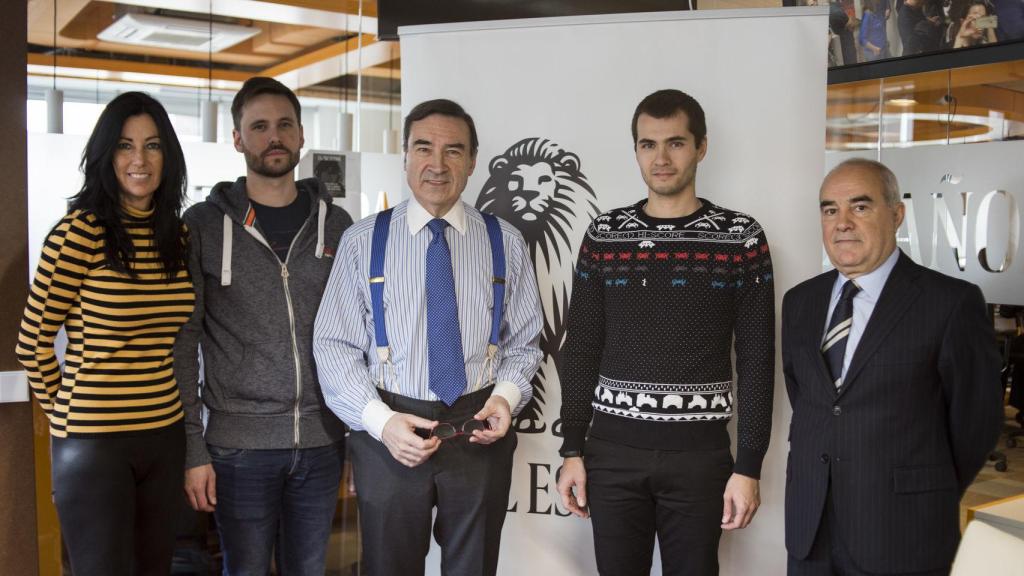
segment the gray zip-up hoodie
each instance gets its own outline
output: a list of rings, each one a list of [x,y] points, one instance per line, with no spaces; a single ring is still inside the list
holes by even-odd
[[[211,462],[205,444],[228,448],[255,449],[315,448],[343,439],[343,425],[325,405],[316,374],[312,349],[313,324],[341,234],[353,221],[344,210],[335,205],[316,178],[297,181],[298,192],[312,195],[311,213],[294,239],[283,263],[265,241],[246,193],[246,178],[216,185],[207,200],[188,209],[183,217],[190,234],[190,269],[196,292],[195,312],[180,332],[175,344],[174,367],[184,409],[187,440],[186,469]],[[201,401],[209,410],[204,439]]]

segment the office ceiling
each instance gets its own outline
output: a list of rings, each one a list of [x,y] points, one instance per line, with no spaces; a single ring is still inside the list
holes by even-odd
[[[400,99],[400,57],[397,42],[378,41],[378,0],[28,0],[28,75],[64,77],[233,90],[254,73],[276,77],[304,96],[354,99],[358,83],[364,101],[391,102]],[[195,27],[227,25],[258,28],[256,35],[232,47],[211,53],[104,41],[98,37],[103,30],[126,15],[190,20]],[[681,8],[692,0],[594,0],[600,10],[646,8],[678,2]],[[781,0],[701,0],[701,9],[749,8],[780,5]],[[566,5],[559,0],[529,0],[521,6],[543,15],[561,15]],[[390,0],[423,4],[428,14],[445,12],[445,0]],[[467,0],[486,13],[496,0]]]
[[[400,101],[401,67],[397,42],[377,41],[378,0],[28,0],[28,59],[29,75],[85,78],[234,90],[250,75],[273,75],[303,95],[354,100],[358,84],[364,101],[387,103]],[[884,144],[942,143],[946,140],[976,141],[1024,137],[1024,62],[1018,61],[968,68],[830,86],[827,121],[827,148],[850,149],[876,146],[879,139],[878,120],[881,93]],[[100,40],[99,33],[126,15],[187,20],[198,28],[224,25],[256,28],[256,35],[222,51],[210,52],[137,45]],[[779,0],[702,0],[701,8],[741,8],[774,4]],[[999,129],[992,118],[1006,120]],[[955,99],[942,98],[949,92]]]
[[[149,83],[178,85],[190,81],[203,88],[209,78],[213,87],[232,89],[255,74],[275,76],[301,94],[326,97],[355,96],[357,77],[361,71],[363,100],[384,102],[396,98],[400,90],[400,63],[397,43],[377,41],[377,0],[119,0],[115,2],[92,0],[28,0],[28,61],[30,74],[51,75],[56,65],[57,76],[92,78],[97,73],[110,80],[146,79]],[[98,37],[103,30],[128,14],[165,25],[167,34],[157,30],[155,37],[169,38],[176,32],[175,43],[180,42],[182,25],[202,30],[223,25],[255,28],[255,35],[221,51],[194,50],[184,43],[180,49],[105,41]]]

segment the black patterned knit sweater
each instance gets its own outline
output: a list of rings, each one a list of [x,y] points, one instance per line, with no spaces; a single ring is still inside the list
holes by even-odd
[[[748,215],[722,208],[702,199],[702,207],[687,218],[654,219],[643,212],[646,199],[634,205],[604,213],[591,224],[581,246],[570,302],[567,338],[563,348],[562,407],[563,454],[582,450],[588,431],[591,436],[639,448],[667,450],[710,450],[729,446],[727,424],[735,408],[739,412],[736,472],[757,479],[770,438],[774,373],[774,288],[769,248],[762,227]],[[736,356],[735,396],[730,351],[734,344]]]

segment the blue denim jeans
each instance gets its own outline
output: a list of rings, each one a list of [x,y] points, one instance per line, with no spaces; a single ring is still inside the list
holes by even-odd
[[[228,576],[266,576],[270,570],[271,551],[274,550],[279,574],[290,576],[316,575],[321,576],[325,573],[326,549],[337,500],[344,455],[342,442],[328,446],[303,449],[255,450],[231,449],[208,446],[216,476],[217,504],[215,510],[223,555],[223,575]]]

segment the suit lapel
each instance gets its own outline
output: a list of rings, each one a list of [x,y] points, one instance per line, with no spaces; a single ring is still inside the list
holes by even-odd
[[[889,333],[899,322],[908,309],[911,302],[918,296],[920,289],[914,284],[918,274],[917,266],[901,251],[897,262],[890,275],[874,308],[856,349],[839,394],[841,396],[854,385],[858,376],[871,357]]]
[[[820,350],[824,333],[832,290],[838,273],[833,270],[820,276],[817,285],[812,288],[813,293],[809,299],[808,317],[807,321],[810,327],[807,332],[811,341],[807,343],[807,348],[810,352],[817,369],[821,376],[820,381],[826,384],[832,394],[835,394],[835,387],[830,376],[828,368],[823,355]]]

